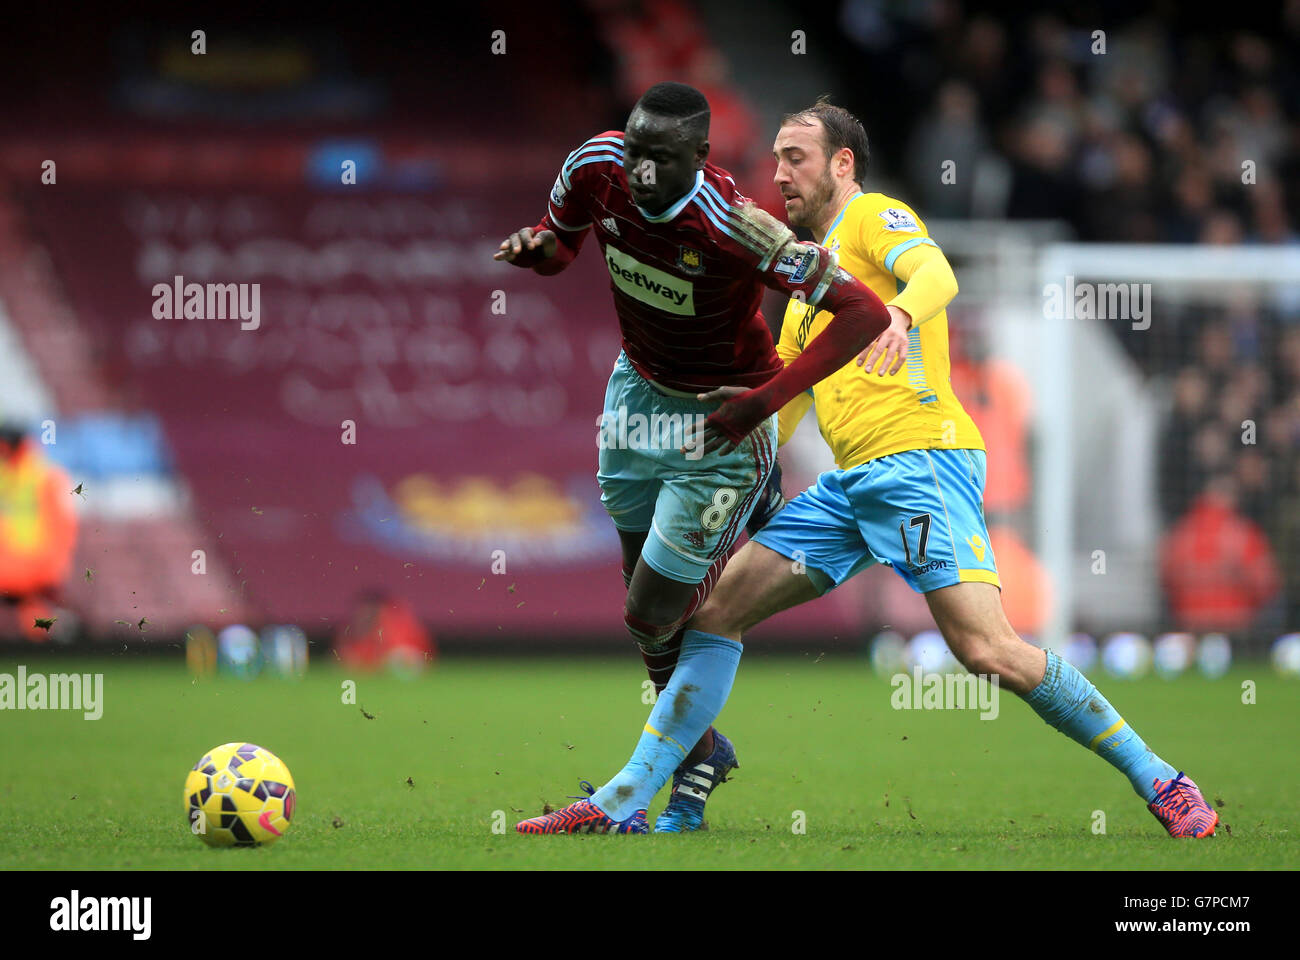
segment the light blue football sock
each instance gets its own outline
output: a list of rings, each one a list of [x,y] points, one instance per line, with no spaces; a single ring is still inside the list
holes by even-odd
[[[722,708],[732,687],[743,647],[730,639],[696,630],[687,630],[684,634],[679,658],[669,683],[658,698],[632,757],[622,771],[592,795],[591,801],[611,819],[622,822],[648,806],[652,798],[668,781],[677,767],[709,727]]]
[[[1177,776],[1177,771],[1148,748],[1140,736],[1123,720],[1115,709],[1079,671],[1052,651],[1047,649],[1047,665],[1043,681],[1023,698],[1044,721],[1083,746],[1088,747],[1127,776],[1136,791],[1150,803],[1154,801],[1153,779],[1167,780]]]

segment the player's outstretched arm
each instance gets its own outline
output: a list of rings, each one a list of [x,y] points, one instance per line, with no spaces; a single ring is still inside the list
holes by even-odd
[[[596,168],[586,164],[593,160],[613,160],[614,156],[608,156],[612,131],[590,141],[569,155],[562,167],[550,195],[546,213],[538,224],[520,229],[503,240],[493,259],[529,268],[542,275],[553,275],[562,271],[576,258],[591,226],[587,205],[587,179]]]
[[[814,338],[796,359],[763,386],[748,391],[727,401],[707,419],[703,436],[703,453],[732,450],[762,421],[804,391],[850,362],[889,327],[890,317],[883,302],[866,286],[836,265],[834,257],[823,248],[790,240],[782,262],[795,261],[796,265],[790,276],[799,276],[797,262],[803,257],[816,257],[822,267],[809,279],[814,293],[807,301],[833,311],[834,316],[823,331]],[[777,289],[792,292],[789,282],[764,275],[765,282]]]

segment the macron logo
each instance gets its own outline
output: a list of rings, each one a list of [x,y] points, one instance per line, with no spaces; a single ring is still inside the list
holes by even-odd
[[[691,282],[643,264],[634,258],[610,247],[605,248],[607,266],[614,284],[627,295],[665,312],[686,316],[694,316],[693,286]]]

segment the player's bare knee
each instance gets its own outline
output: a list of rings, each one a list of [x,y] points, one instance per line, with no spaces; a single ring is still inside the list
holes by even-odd
[[[1007,634],[971,631],[958,633],[954,640],[949,640],[949,646],[956,658],[972,673],[988,676],[1011,676],[1016,674],[1019,665],[1018,648],[1026,643],[1013,633]]]
[[[687,624],[687,628],[715,635],[739,640],[742,632],[742,624],[738,623],[725,604],[715,603],[711,600],[696,612]]]
[[[967,651],[964,656],[959,656],[958,659],[969,672],[976,675],[989,676],[1000,673],[998,660],[987,647],[976,647]]]
[[[669,597],[662,597],[648,591],[634,591],[628,595],[625,604],[625,617],[632,617],[640,621],[655,624],[666,625],[672,623],[681,617],[684,612],[684,606],[680,600]]]
[[[998,673],[999,659],[990,637],[977,631],[957,630],[950,630],[945,633],[945,640],[950,650],[961,665],[971,673],[987,675]]]

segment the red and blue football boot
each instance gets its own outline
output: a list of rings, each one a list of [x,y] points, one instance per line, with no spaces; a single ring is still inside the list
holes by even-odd
[[[1172,837],[1204,838],[1213,835],[1219,820],[1218,813],[1208,805],[1194,782],[1179,772],[1175,778],[1162,782],[1157,778],[1153,782],[1156,793],[1156,800],[1147,807],[1165,827]]]
[[[644,834],[649,833],[646,810],[639,810],[625,821],[614,821],[606,815],[587,798],[596,792],[590,782],[580,780],[580,786],[589,796],[554,812],[520,822],[515,826],[518,832],[528,834],[618,833],[623,834]]]

